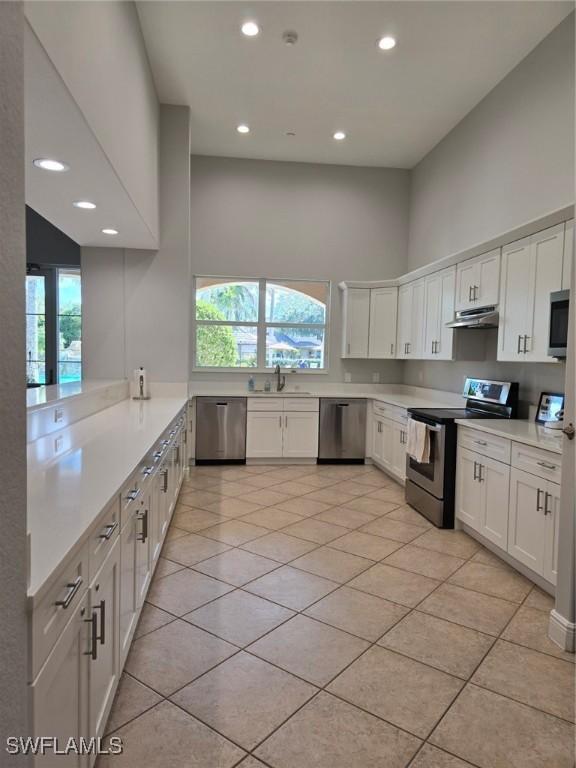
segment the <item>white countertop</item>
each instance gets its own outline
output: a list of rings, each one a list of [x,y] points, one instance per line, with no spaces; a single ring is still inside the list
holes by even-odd
[[[425,407],[447,408],[464,407],[464,398],[458,394],[429,389],[398,385],[342,384],[306,385],[299,389],[288,388],[279,392],[272,391],[267,393],[261,391],[249,392],[245,386],[214,381],[209,383],[191,382],[189,386],[190,397],[201,396],[230,397],[236,396],[272,398],[277,397],[321,397],[344,398],[366,398],[402,408]]]
[[[60,431],[34,441],[28,444],[28,494],[27,517],[30,546],[30,573],[28,594],[33,597],[54,571],[78,543],[103,510],[187,401],[185,397],[167,397],[138,402],[127,399],[73,424]]]
[[[70,398],[90,394],[109,387],[112,385],[119,385],[124,382],[117,380],[85,380],[77,382],[69,382],[60,384],[43,386],[35,388],[27,389],[26,394],[28,411],[53,405],[60,401]]]
[[[558,454],[562,454],[562,434],[560,430],[549,430],[533,421],[520,419],[478,419],[474,420],[456,420],[456,424],[472,429],[495,435],[538,448],[550,451]]]

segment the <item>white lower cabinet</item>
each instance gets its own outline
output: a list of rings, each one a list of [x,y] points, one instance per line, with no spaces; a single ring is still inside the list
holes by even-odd
[[[508,530],[508,504],[510,477],[510,466],[463,448],[459,446],[457,458],[456,507],[456,517],[502,549],[506,549]]]
[[[372,449],[371,454],[373,461],[400,480],[405,480],[406,474],[406,450],[407,434],[405,424],[397,421],[376,415],[374,415],[372,425]]]
[[[61,749],[73,738],[78,745],[81,737],[87,740],[102,735],[150,581],[154,561],[158,556],[177,497],[184,471],[183,432],[186,428],[185,417],[179,417],[145,459],[142,470],[134,474],[86,533],[86,541],[82,549],[64,563],[53,583],[47,585],[32,614],[32,651],[34,679],[30,686],[33,735],[57,737]],[[96,755],[77,755],[72,751],[66,756],[50,754],[35,757],[34,764],[43,768],[92,768]]]
[[[518,469],[513,468],[511,478],[508,553],[551,583],[556,583],[557,565],[559,497],[560,486]]]
[[[286,458],[314,458],[318,456],[318,432],[319,428],[318,413],[310,412],[292,412],[284,414],[283,441],[283,445],[282,456]]]
[[[560,493],[560,465],[559,456],[547,450],[492,435],[470,428],[459,428],[458,439],[455,514],[457,519],[505,552],[520,564],[552,585],[556,585],[557,571]],[[499,461],[484,454],[490,452],[506,458]],[[470,446],[479,446],[477,450],[470,450]]]
[[[318,454],[318,440],[319,418],[318,411],[252,411],[248,410],[247,417],[246,458],[316,458]]]
[[[114,546],[90,587],[90,607],[89,628],[90,632],[89,649],[89,734],[101,737],[111,707],[120,672],[119,643],[119,628],[120,562],[121,549],[118,540]]]
[[[89,646],[88,615],[88,593],[84,597],[78,605],[55,645],[48,659],[31,687],[31,694],[36,705],[33,708],[32,731],[36,736],[47,735],[57,738],[60,745],[65,745],[71,737],[79,742],[80,738],[88,733],[88,661],[87,650]],[[86,765],[86,758],[72,753],[65,757],[52,755],[49,751],[45,756],[37,756],[33,764],[42,768],[82,768]]]

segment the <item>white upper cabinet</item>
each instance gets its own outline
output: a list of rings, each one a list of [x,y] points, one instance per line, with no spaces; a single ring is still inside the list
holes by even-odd
[[[368,358],[370,303],[370,289],[358,288],[346,288],[343,293],[343,339],[342,358]]]
[[[565,230],[563,264],[562,275],[562,289],[570,289],[572,267],[574,258],[574,219],[567,222],[566,221]]]
[[[547,353],[549,332],[550,292],[561,289],[564,246],[564,223],[505,246],[502,251],[500,316],[498,338],[498,360],[541,362],[553,362]]]
[[[397,310],[398,302],[398,290],[395,286],[390,288],[376,288],[370,290],[369,339],[369,357],[381,359],[394,358],[396,351]]]
[[[421,359],[424,342],[424,320],[425,280],[421,279],[400,286],[398,294],[397,358],[406,359]]]
[[[425,283],[425,323],[424,342],[421,356],[427,359],[444,360],[451,360],[453,356],[453,330],[445,325],[453,319],[455,296],[456,268],[452,267],[435,273],[427,277]]]
[[[499,301],[500,259],[500,250],[499,248],[465,261],[457,265],[457,272],[456,279],[457,283],[455,309],[459,311],[488,306],[497,305]]]

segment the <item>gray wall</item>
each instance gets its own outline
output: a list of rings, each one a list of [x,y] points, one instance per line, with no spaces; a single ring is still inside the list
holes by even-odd
[[[89,378],[121,378],[130,375],[134,367],[145,366],[152,382],[187,382],[189,365],[190,284],[189,229],[190,206],[189,121],[190,113],[187,107],[162,106],[160,112],[160,247],[158,251],[141,251],[124,249],[82,248],[84,377]]]
[[[346,279],[369,280],[395,277],[404,271],[407,245],[409,175],[408,171],[193,156],[191,163],[191,245],[193,273],[229,276],[316,278],[332,281],[332,305],[329,380],[342,380],[345,369],[351,371],[354,381],[371,381],[371,371],[379,371],[383,381],[399,380],[401,367],[397,362],[340,361],[341,322],[339,282]],[[214,378],[214,374],[195,373],[191,376]]]
[[[4,448],[0,465],[0,528],[0,623],[2,640],[0,648],[0,735],[1,765],[7,767],[24,765],[23,757],[10,757],[4,752],[7,735],[27,735],[27,667],[26,594],[27,582],[26,503],[26,426],[25,403],[25,308],[24,301],[25,267],[24,121],[23,106],[23,9],[22,3],[4,2],[0,4],[0,169],[0,281],[3,290],[0,305],[0,404],[0,431]]]
[[[466,375],[497,380],[520,382],[520,399],[526,404],[537,405],[540,391],[564,392],[565,363],[528,363],[496,362],[497,344],[497,329],[481,331],[456,331],[456,334],[465,334],[457,342],[457,346],[467,347],[466,334],[482,335],[486,343],[483,351],[481,344],[479,350],[480,354],[478,360],[449,362],[433,361],[406,361],[403,373],[403,380],[405,384],[462,393]]]
[[[411,269],[484,242],[574,201],[574,14],[572,14],[546,38],[414,168],[412,179],[409,249],[408,263]]]

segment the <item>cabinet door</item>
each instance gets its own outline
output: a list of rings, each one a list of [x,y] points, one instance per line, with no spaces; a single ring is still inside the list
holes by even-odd
[[[247,439],[246,452],[247,458],[278,458],[282,456],[283,446],[283,428],[282,424],[283,412],[247,412]]]
[[[481,459],[480,455],[458,446],[457,453],[456,484],[456,506],[455,513],[456,517],[476,531],[480,531],[481,526],[482,508],[481,490],[478,478],[478,464]]]
[[[411,338],[408,357],[411,359],[419,359],[423,358],[425,322],[425,281],[422,279],[413,283],[412,292],[412,304],[411,311],[412,317],[411,334]]]
[[[151,569],[152,565],[150,537],[150,512],[152,497],[150,482],[147,487],[143,492],[143,496],[136,514],[136,577],[137,601],[138,609],[143,604],[151,578]]]
[[[382,420],[374,416],[372,424],[372,459],[381,465],[383,462],[383,433]]]
[[[511,473],[510,501],[509,510],[508,553],[540,575],[543,575],[545,540],[546,517],[544,509],[546,482],[526,472],[512,468]]]
[[[406,476],[406,456],[407,430],[404,424],[394,423],[392,430],[392,452],[391,471],[399,478],[404,480]]]
[[[397,319],[398,288],[379,288],[370,290],[370,320],[369,343],[369,357],[381,359],[394,358],[395,354]]]
[[[137,533],[139,525],[135,511],[133,511],[121,532],[120,539],[121,574],[120,583],[120,617],[119,621],[120,643],[120,658],[122,667],[128,654],[132,636],[138,617],[138,605],[136,581],[136,557]]]
[[[454,356],[454,333],[453,329],[447,327],[447,323],[451,322],[454,318],[455,304],[455,292],[456,270],[455,267],[441,271],[442,292],[440,312],[440,326],[439,333],[435,347],[434,359],[445,360],[452,360]]]
[[[318,412],[291,412],[284,414],[283,447],[282,456],[286,457],[303,458],[307,457],[314,458],[318,457],[318,440],[319,418]]]
[[[409,357],[409,345],[411,341],[412,317],[412,283],[400,286],[398,293],[398,316],[397,337],[396,358],[405,358]]]
[[[394,458],[394,430],[395,422],[388,419],[382,419],[382,465],[389,470],[393,472]]]
[[[565,223],[564,253],[563,258],[562,285],[562,289],[570,289],[571,285],[571,274],[574,262],[574,219],[573,219]]]
[[[477,307],[497,305],[499,301],[500,273],[500,249],[496,249],[477,258],[477,279],[472,285],[477,287],[473,293],[474,299],[473,306]]]
[[[57,738],[61,744],[66,744],[71,737],[77,740],[88,735],[88,670],[89,658],[86,654],[89,648],[88,613],[88,595],[84,596],[54,647],[43,668],[31,687],[33,700],[32,732],[34,736],[49,736]],[[49,753],[35,758],[34,765],[44,768],[84,768],[87,758],[76,755],[58,756]]]
[[[425,327],[424,342],[422,353],[423,358],[431,359],[435,358],[435,350],[440,338],[441,318],[442,294],[442,282],[441,273],[437,272],[427,277],[425,281],[425,319],[424,323]]]
[[[456,302],[455,309],[460,311],[473,308],[475,304],[472,297],[473,293],[473,286],[479,283],[478,272],[478,267],[476,259],[471,259],[457,264],[457,273]]]
[[[481,490],[481,503],[482,507],[479,532],[495,544],[505,550],[507,549],[508,533],[508,517],[510,474],[510,467],[498,461],[484,457],[479,457],[480,464],[479,471]]]
[[[533,264],[533,304],[529,314],[527,327],[524,332],[527,336],[525,345],[526,351],[523,356],[526,361],[535,362],[555,362],[548,354],[550,306],[550,292],[560,290],[562,283],[562,268],[564,244],[564,224],[543,231],[531,237],[531,253]]]
[[[524,336],[530,334],[526,329],[530,326],[534,303],[534,265],[530,245],[530,238],[525,238],[505,247],[502,252],[500,315],[498,333],[498,360],[507,360],[516,361],[525,359],[524,346]]]
[[[90,588],[91,634],[89,677],[89,732],[91,736],[102,736],[120,674],[119,651],[119,627],[120,547],[117,541]]]
[[[354,289],[350,288],[344,292],[344,332],[342,357],[368,358],[370,298],[370,289]]]
[[[560,503],[560,485],[552,482],[548,481],[546,490],[545,507],[546,518],[545,525],[545,542],[543,575],[545,579],[556,586],[557,580],[558,546]]]

